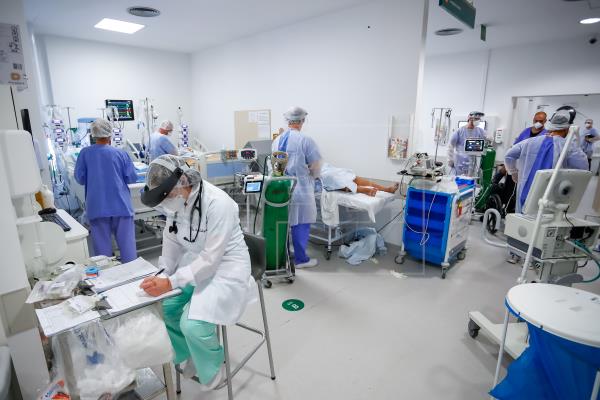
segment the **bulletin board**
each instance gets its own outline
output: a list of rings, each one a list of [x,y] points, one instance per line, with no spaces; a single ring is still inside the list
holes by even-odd
[[[235,148],[239,149],[241,148],[249,141],[259,139],[270,139],[271,133],[271,110],[266,109],[264,110],[252,110],[234,111]]]

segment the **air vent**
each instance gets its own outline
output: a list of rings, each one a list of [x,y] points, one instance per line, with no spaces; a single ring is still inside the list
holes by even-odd
[[[160,15],[160,11],[156,9],[150,7],[140,6],[135,6],[127,8],[127,12],[132,15],[140,17],[156,17]]]
[[[459,28],[445,28],[447,29],[442,29],[435,31],[435,34],[439,36],[450,36],[460,34],[463,30]]]

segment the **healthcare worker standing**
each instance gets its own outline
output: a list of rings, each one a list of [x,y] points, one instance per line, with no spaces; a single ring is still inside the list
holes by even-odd
[[[289,208],[289,221],[294,251],[295,268],[306,268],[318,265],[318,259],[309,258],[306,252],[310,231],[310,225],[316,222],[317,212],[314,191],[315,178],[319,176],[321,164],[321,156],[318,148],[313,139],[300,132],[305,122],[307,112],[300,107],[293,107],[284,113],[284,117],[288,123],[288,129],[276,138],[272,144],[272,151],[282,151],[288,153],[288,162],[285,174],[297,177],[297,183],[293,193]]]
[[[516,144],[524,140],[529,138],[538,136],[538,135],[542,136],[546,134],[546,129],[545,131],[544,126],[547,120],[547,114],[542,111],[535,113],[533,120],[533,125],[523,130],[519,135],[513,144]]]
[[[172,122],[168,120],[163,120],[158,130],[151,134],[150,153],[150,159],[151,161],[165,154],[178,155],[178,150],[168,137],[172,135],[173,130],[173,126]]]
[[[158,263],[160,268],[164,268],[167,277],[151,277],[144,280],[140,287],[152,296],[158,296],[175,288],[181,288],[182,294],[163,301],[164,318],[175,353],[174,363],[178,364],[188,360],[184,368],[184,376],[191,377],[197,375],[205,390],[215,389],[224,379],[224,354],[217,335],[216,324],[228,325],[237,323],[249,303],[255,300],[256,285],[251,275],[250,258],[240,225],[238,206],[225,192],[203,180],[197,170],[189,168],[182,158],[165,154],[151,162],[147,175],[147,185],[142,193],[142,202],[147,206],[156,208],[167,216],[166,227],[163,233],[163,251]]]
[[[469,173],[470,159],[471,156],[466,153],[464,149],[466,139],[486,139],[486,132],[477,125],[484,113],[476,111],[474,111],[469,114],[467,125],[460,128],[451,135],[447,148],[448,166],[455,169],[455,175],[465,175]]]
[[[136,248],[132,201],[128,184],[137,182],[137,176],[133,163],[126,152],[111,146],[112,126],[107,120],[98,119],[91,124],[91,136],[96,139],[96,143],[81,150],[76,162],[74,174],[75,180],[80,184],[85,186],[86,212],[90,227],[95,255],[113,256],[112,235],[114,235],[120,252],[121,261],[125,263],[133,260],[137,257]]]
[[[591,163],[593,152],[593,143],[600,140],[600,135],[597,130],[593,126],[593,119],[586,119],[584,127],[581,131],[581,146],[582,150],[586,155],[588,159],[589,167],[591,170]]]
[[[513,146],[505,155],[505,164],[508,172],[517,184],[516,212],[521,212],[537,170],[553,169],[565,144],[570,125],[568,116],[560,114],[555,114],[546,126],[547,135],[539,136],[522,141]],[[561,168],[578,169],[586,170],[588,165],[586,156],[580,148],[577,142],[572,141]]]

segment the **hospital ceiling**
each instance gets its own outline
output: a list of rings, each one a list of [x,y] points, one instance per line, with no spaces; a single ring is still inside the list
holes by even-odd
[[[315,17],[372,0],[161,0],[25,0],[25,12],[27,20],[32,24],[35,32],[82,39],[183,52],[192,52]],[[111,18],[147,25],[143,30],[131,35],[99,30],[93,26],[103,18]],[[150,18],[136,17],[128,14],[126,9],[133,6],[145,6],[157,8],[161,13],[160,17]]]
[[[480,50],[579,37],[584,41],[593,34],[600,34],[600,23],[589,25],[583,25],[578,22],[582,19],[592,17],[600,17],[600,0],[567,1],[563,0],[473,0],[476,8],[476,29],[471,29],[457,20],[437,5],[438,0],[430,0],[430,7],[427,40],[427,54],[433,54],[454,53]],[[453,36],[435,36],[434,31],[446,28],[463,28],[463,33]],[[480,41],[480,30],[479,24],[487,24],[487,42]],[[595,46],[593,51],[600,51],[599,47]]]
[[[48,34],[113,43],[185,52],[193,52],[241,38],[374,0],[245,0],[174,0],[170,1],[160,0],[25,0],[26,17],[37,33]],[[600,0],[567,1],[563,0],[473,0],[477,11],[476,24],[488,24],[487,41],[483,43],[479,38],[479,26],[472,30],[456,20],[438,6],[438,0],[430,0],[427,46],[427,54],[438,54],[471,51],[577,37],[583,40],[595,33],[600,35],[600,24],[588,25],[578,24],[580,19],[593,16],[600,16]],[[146,28],[132,35],[128,35],[95,29],[94,24],[104,17],[145,24]],[[142,18],[129,15],[125,8],[140,5],[154,7],[163,13],[157,18]],[[463,32],[459,35],[442,37],[434,35],[435,30],[445,28],[462,28]]]

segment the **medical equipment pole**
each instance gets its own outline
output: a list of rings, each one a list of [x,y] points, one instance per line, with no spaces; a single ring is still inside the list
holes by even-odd
[[[533,231],[531,237],[532,238],[527,251],[525,261],[524,261],[521,274],[517,282],[520,284],[525,282],[528,268],[531,262],[535,239],[538,235],[542,220],[544,209],[548,206],[550,193],[554,185],[557,178],[558,172],[561,168],[574,136],[574,132],[569,132],[563,149],[555,166],[548,185],[542,198],[538,203],[538,211]]]
[[[495,388],[498,382],[500,370],[503,358],[504,351],[507,333],[509,314],[508,308],[506,308],[503,325],[502,338],[500,345],[497,363],[495,372],[494,381],[492,388]],[[490,398],[493,399],[493,397]]]

